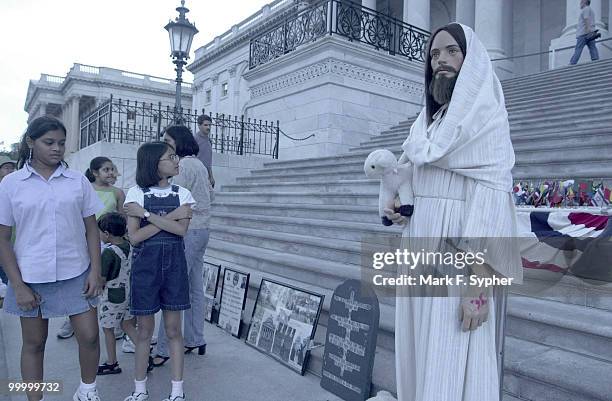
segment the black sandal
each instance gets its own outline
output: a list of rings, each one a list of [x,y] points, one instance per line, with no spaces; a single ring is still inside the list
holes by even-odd
[[[193,350],[198,349],[198,355],[205,355],[206,351],[206,344],[203,345],[194,347],[185,346],[185,350],[184,354],[188,354],[192,352]]]
[[[115,364],[110,364],[106,363],[99,365],[97,373],[97,375],[105,375],[118,374],[122,372],[122,370],[119,366],[118,362],[113,363]]]
[[[165,363],[171,358],[158,355],[155,355],[157,356],[151,358],[151,365],[154,367],[159,367],[165,364]],[[158,358],[162,360],[162,362],[157,363],[156,364],[155,359]]]

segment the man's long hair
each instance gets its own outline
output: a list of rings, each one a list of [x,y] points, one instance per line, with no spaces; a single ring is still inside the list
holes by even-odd
[[[456,23],[451,23],[437,29],[431,36],[426,46],[425,77],[425,97],[426,109],[427,125],[429,126],[433,120],[433,116],[439,109],[442,105],[435,101],[430,90],[430,84],[433,78],[433,71],[431,65],[431,55],[430,53],[432,44],[435,37],[439,32],[443,30],[448,32],[457,42],[465,59],[466,53],[466,38],[462,26]]]

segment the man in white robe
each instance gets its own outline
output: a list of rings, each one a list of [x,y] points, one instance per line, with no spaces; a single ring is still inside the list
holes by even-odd
[[[444,238],[501,238],[500,243],[490,242],[485,264],[473,267],[473,273],[482,277],[512,277],[515,284],[522,283],[522,269],[519,253],[503,241],[517,236],[515,209],[511,194],[514,157],[502,87],[493,70],[488,53],[470,27],[454,23],[445,26],[433,33],[428,45],[425,72],[426,105],[419,115],[402,147],[404,151],[400,161],[414,163],[413,186],[415,198],[413,215],[408,220],[390,210],[385,211],[393,223],[406,224],[403,235],[409,239],[428,238],[442,249]],[[398,401],[499,401],[499,383],[496,347],[495,304],[491,289],[471,288],[460,290],[456,287],[448,292],[461,291],[460,295],[441,297],[414,297],[397,295],[396,304],[395,343]]]

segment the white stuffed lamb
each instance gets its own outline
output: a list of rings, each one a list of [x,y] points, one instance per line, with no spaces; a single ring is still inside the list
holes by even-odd
[[[364,164],[364,169],[365,173],[368,178],[379,178],[381,181],[379,193],[379,212],[383,225],[388,226],[394,224],[385,215],[383,210],[386,208],[394,210],[404,216],[411,216],[413,211],[414,197],[412,186],[412,177],[413,167],[411,163],[399,164],[393,153],[385,149],[379,149],[370,153]],[[398,195],[401,205],[399,209],[395,209],[395,199]]]

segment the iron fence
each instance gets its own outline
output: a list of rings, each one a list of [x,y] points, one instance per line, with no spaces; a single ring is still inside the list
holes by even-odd
[[[386,51],[390,54],[403,56],[415,61],[424,62],[425,58],[425,46],[430,35],[429,32],[348,0],[323,0],[287,17],[265,32],[250,39],[249,68],[253,69],[293,51],[300,46],[318,39],[327,35],[336,35],[371,46],[378,50]]]
[[[80,149],[101,141],[114,143],[137,144],[159,140],[163,134],[165,127],[174,124],[177,119],[195,133],[199,130],[197,123],[198,115],[207,114],[212,118],[210,137],[214,152],[242,155],[248,154],[270,156],[277,160],[279,149],[279,121],[274,122],[208,112],[204,108],[200,111],[188,109],[183,109],[177,114],[172,106],[166,105],[118,99],[114,99],[113,96],[80,121]]]

